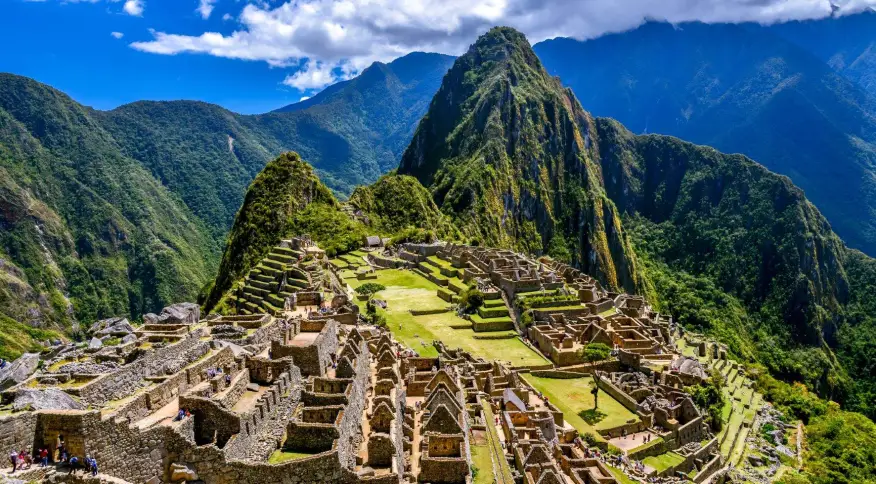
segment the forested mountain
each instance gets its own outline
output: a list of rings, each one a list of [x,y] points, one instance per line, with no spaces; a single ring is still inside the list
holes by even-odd
[[[652,22],[625,33],[608,35],[585,42],[558,38],[534,46],[548,71],[574,90],[583,105],[596,115],[616,118],[635,133],[669,134],[727,152],[740,152],[757,160],[772,171],[789,176],[829,219],[834,230],[851,246],[876,255],[876,103],[876,98],[838,73],[812,53],[767,28],[751,25],[704,24],[696,23],[673,25]],[[874,38],[874,30],[858,29],[850,36]],[[832,20],[821,20],[811,25],[831,25]]]
[[[613,287],[634,285],[663,310],[675,315],[682,324],[712,333],[728,343],[736,356],[760,363],[786,380],[804,382],[824,395],[850,401],[859,397],[848,374],[859,375],[858,369],[842,364],[833,351],[866,359],[875,356],[871,346],[848,347],[849,336],[873,324],[847,318],[855,294],[874,286],[859,275],[851,282],[845,267],[850,254],[822,215],[789,180],[740,155],[727,155],[668,136],[633,134],[613,119],[593,118],[581,108],[575,96],[547,74],[521,33],[499,27],[479,39],[448,73],[400,162],[399,172],[416,176],[431,192],[438,206],[458,223],[465,237],[494,244],[567,257]],[[856,266],[870,266],[870,258],[858,253]],[[872,414],[872,401],[858,407]],[[623,276],[612,280],[611,268]]]
[[[606,285],[634,292],[643,288],[634,256],[614,206],[606,196],[601,185],[595,140],[595,124],[571,93],[546,73],[523,35],[511,29],[496,28],[480,38],[465,55],[459,58],[446,76],[402,158],[398,173],[414,175],[431,190],[436,203],[444,212],[452,214],[464,235],[486,245],[509,247],[539,254],[549,248],[601,279]]]
[[[189,101],[132,103],[104,113],[82,106],[55,89],[24,77],[0,74],[0,331],[8,357],[32,347],[34,340],[55,336],[43,329],[71,330],[77,320],[88,324],[97,318],[124,315],[135,317],[174,302],[192,300],[215,273],[225,238],[249,184],[271,158],[290,148],[305,153],[330,188],[345,196],[358,184],[372,182],[396,163],[453,58],[436,54],[413,53],[388,64],[376,63],[352,80],[333,86],[311,99],[264,115],[244,116],[207,103]]]
[[[36,338],[46,338],[47,333],[35,332],[32,328],[75,330],[75,321],[90,322],[98,318],[119,315],[140,314],[176,301],[191,299],[214,272],[218,246],[202,221],[136,161],[122,154],[115,139],[88,110],[54,89],[19,76],[1,75],[0,80],[0,263],[0,309],[4,337],[15,343],[6,348],[28,349]]]
[[[333,85],[311,99],[260,115],[240,115],[211,104],[189,101],[132,103],[111,111],[94,113],[113,134],[125,154],[139,161],[163,183],[176,193],[209,225],[221,241],[230,226],[248,185],[269,160],[286,151],[295,151],[311,163],[327,186],[339,195],[348,196],[356,185],[370,183],[395,166],[418,121],[452,61],[452,57],[435,54],[413,53],[387,64],[375,63],[354,79]]]
[[[858,14],[818,20],[796,21],[775,24],[767,28],[774,33],[802,47],[815,55],[845,77],[855,82],[872,95],[876,95],[876,11],[870,9]]]

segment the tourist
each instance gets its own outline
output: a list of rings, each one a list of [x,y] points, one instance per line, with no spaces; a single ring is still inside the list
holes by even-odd
[[[85,460],[86,469],[91,471],[92,476],[96,476],[98,472],[98,466],[96,460],[87,454]]]
[[[65,447],[62,447],[60,451],[60,461],[63,462],[68,462],[68,452]]]
[[[230,374],[226,374],[225,377],[225,381],[226,385],[230,385],[232,379]]]
[[[42,447],[39,451],[39,455],[41,466],[42,467],[47,467],[48,465],[48,457],[49,453],[48,449]]]
[[[69,461],[69,470],[68,475],[72,474],[78,469],[79,465],[79,460],[77,457],[73,456]]]
[[[6,367],[7,363],[6,359],[0,358],[0,369],[2,369]]]
[[[29,469],[32,465],[32,459],[30,455],[23,448],[19,453],[18,459],[19,461],[19,469],[23,469],[25,468]]]
[[[11,473],[13,473],[16,471],[18,462],[18,453],[14,450],[12,450],[9,455],[9,458],[11,462],[12,468]]]
[[[175,419],[175,421],[179,421],[183,420],[186,414],[186,412],[184,409],[180,408]]]
[[[64,446],[64,441],[63,436],[59,434],[56,439],[56,452],[53,460],[57,462],[58,461],[59,461],[61,456],[61,452]]]

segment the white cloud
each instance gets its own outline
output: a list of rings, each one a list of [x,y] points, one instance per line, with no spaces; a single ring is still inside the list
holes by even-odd
[[[123,11],[128,14],[134,16],[142,16],[145,6],[145,2],[142,0],[126,0],[123,6]]]
[[[199,53],[226,58],[263,61],[273,66],[290,66],[305,63],[304,69],[287,77],[284,83],[291,86],[319,86],[349,77],[375,61],[387,61],[413,51],[422,51],[461,54],[479,35],[495,25],[508,25],[521,30],[534,43],[548,38],[563,36],[585,39],[636,27],[649,18],[677,23],[686,21],[771,23],[794,19],[818,18],[830,15],[831,7],[827,0],[625,0],[558,0],[551,2],[540,0],[355,0],[293,0],[274,7],[264,2],[246,5],[239,16],[240,28],[227,36],[213,31],[195,35],[153,32],[153,41],[132,43],[133,48],[158,54]],[[876,0],[847,0],[840,5],[840,14],[861,10],[876,5]]]
[[[214,8],[214,4],[218,1],[216,0],[200,0],[199,5],[197,9],[201,16],[205,20],[209,18]]]
[[[117,39],[120,39],[124,37],[124,34],[121,32],[117,32],[115,31],[110,33],[111,36]]]
[[[223,15],[222,20],[225,21],[231,20],[233,17],[231,14],[227,13]]]
[[[298,70],[293,74],[288,76],[284,79],[283,84],[297,89],[301,91],[309,91],[323,88],[338,81],[348,79],[354,75],[352,71],[348,69],[344,69],[333,65],[312,60],[308,60],[303,67]]]
[[[302,96],[299,100],[298,102],[302,102],[307,100],[310,99],[310,96]]]

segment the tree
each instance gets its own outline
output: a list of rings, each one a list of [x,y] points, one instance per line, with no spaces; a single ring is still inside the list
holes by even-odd
[[[579,356],[589,363],[592,363],[605,360],[609,357],[611,350],[609,346],[603,343],[589,343],[579,351]]]
[[[384,285],[377,283],[373,283],[369,282],[362,285],[355,289],[356,293],[363,296],[369,297],[378,292],[387,289]]]
[[[484,293],[475,287],[469,287],[468,289],[464,290],[460,296],[460,306],[467,312],[473,312],[483,305],[485,298]]]

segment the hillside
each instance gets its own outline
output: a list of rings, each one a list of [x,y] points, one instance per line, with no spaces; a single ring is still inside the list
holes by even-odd
[[[601,279],[607,286],[632,290],[643,288],[634,256],[615,208],[602,189],[594,137],[596,126],[571,93],[546,73],[523,35],[511,29],[497,27],[482,37],[457,61],[445,77],[400,164],[398,172],[415,176],[430,190],[437,205],[452,217],[467,238],[486,245],[508,247],[532,253],[544,253],[549,247]]]
[[[615,118],[635,133],[667,134],[724,151],[743,153],[775,172],[789,176],[829,220],[834,230],[851,246],[876,255],[876,176],[872,167],[876,160],[876,99],[801,46],[788,41],[768,29],[748,25],[648,23],[634,30],[583,42],[558,38],[534,46],[549,72],[557,76],[576,93],[582,104],[595,115]],[[858,34],[872,36],[867,30],[857,29]],[[814,22],[822,26],[831,21]]]
[[[286,151],[296,151],[311,162],[328,187],[340,195],[348,196],[356,185],[370,183],[395,166],[414,129],[451,62],[452,57],[436,54],[413,53],[387,64],[375,63],[353,79],[333,85],[312,98],[263,115],[240,115],[215,105],[195,101],[137,102],[110,111],[93,113],[113,135],[126,155],[139,161],[160,181],[183,199],[190,208],[210,226],[218,241],[223,240],[248,185],[269,160]]]
[[[456,222],[466,237],[538,253],[545,252],[565,257],[611,284],[605,260],[630,269],[629,279],[661,309],[672,314],[685,326],[702,330],[723,339],[737,357],[759,363],[786,380],[803,382],[821,393],[844,401],[855,393],[848,372],[858,373],[834,353],[847,353],[850,339],[837,338],[868,326],[846,319],[852,291],[845,267],[848,252],[827,221],[791,181],[740,155],[727,155],[665,135],[636,136],[614,120],[590,117],[579,105],[575,96],[546,74],[523,36],[509,29],[495,29],[478,40],[451,68],[403,157],[398,172],[414,175],[430,190],[438,206]],[[623,242],[601,253],[599,239]],[[604,207],[602,217],[590,218],[593,205]],[[850,350],[861,357],[868,349]]]
[[[203,223],[187,207],[134,160],[121,154],[114,139],[87,110],[60,92],[19,76],[0,75],[0,250],[0,314],[16,321],[17,326],[4,319],[4,327],[16,326],[17,347],[30,348],[32,339],[47,337],[32,328],[75,331],[78,322],[89,323],[100,318],[121,315],[138,315],[180,300],[191,299],[214,272],[217,247]]]
[[[872,8],[858,14],[818,20],[796,21],[781,23],[766,27],[772,32],[798,45],[828,64],[836,71],[866,90],[872,95],[876,95],[876,33],[876,12]]]

